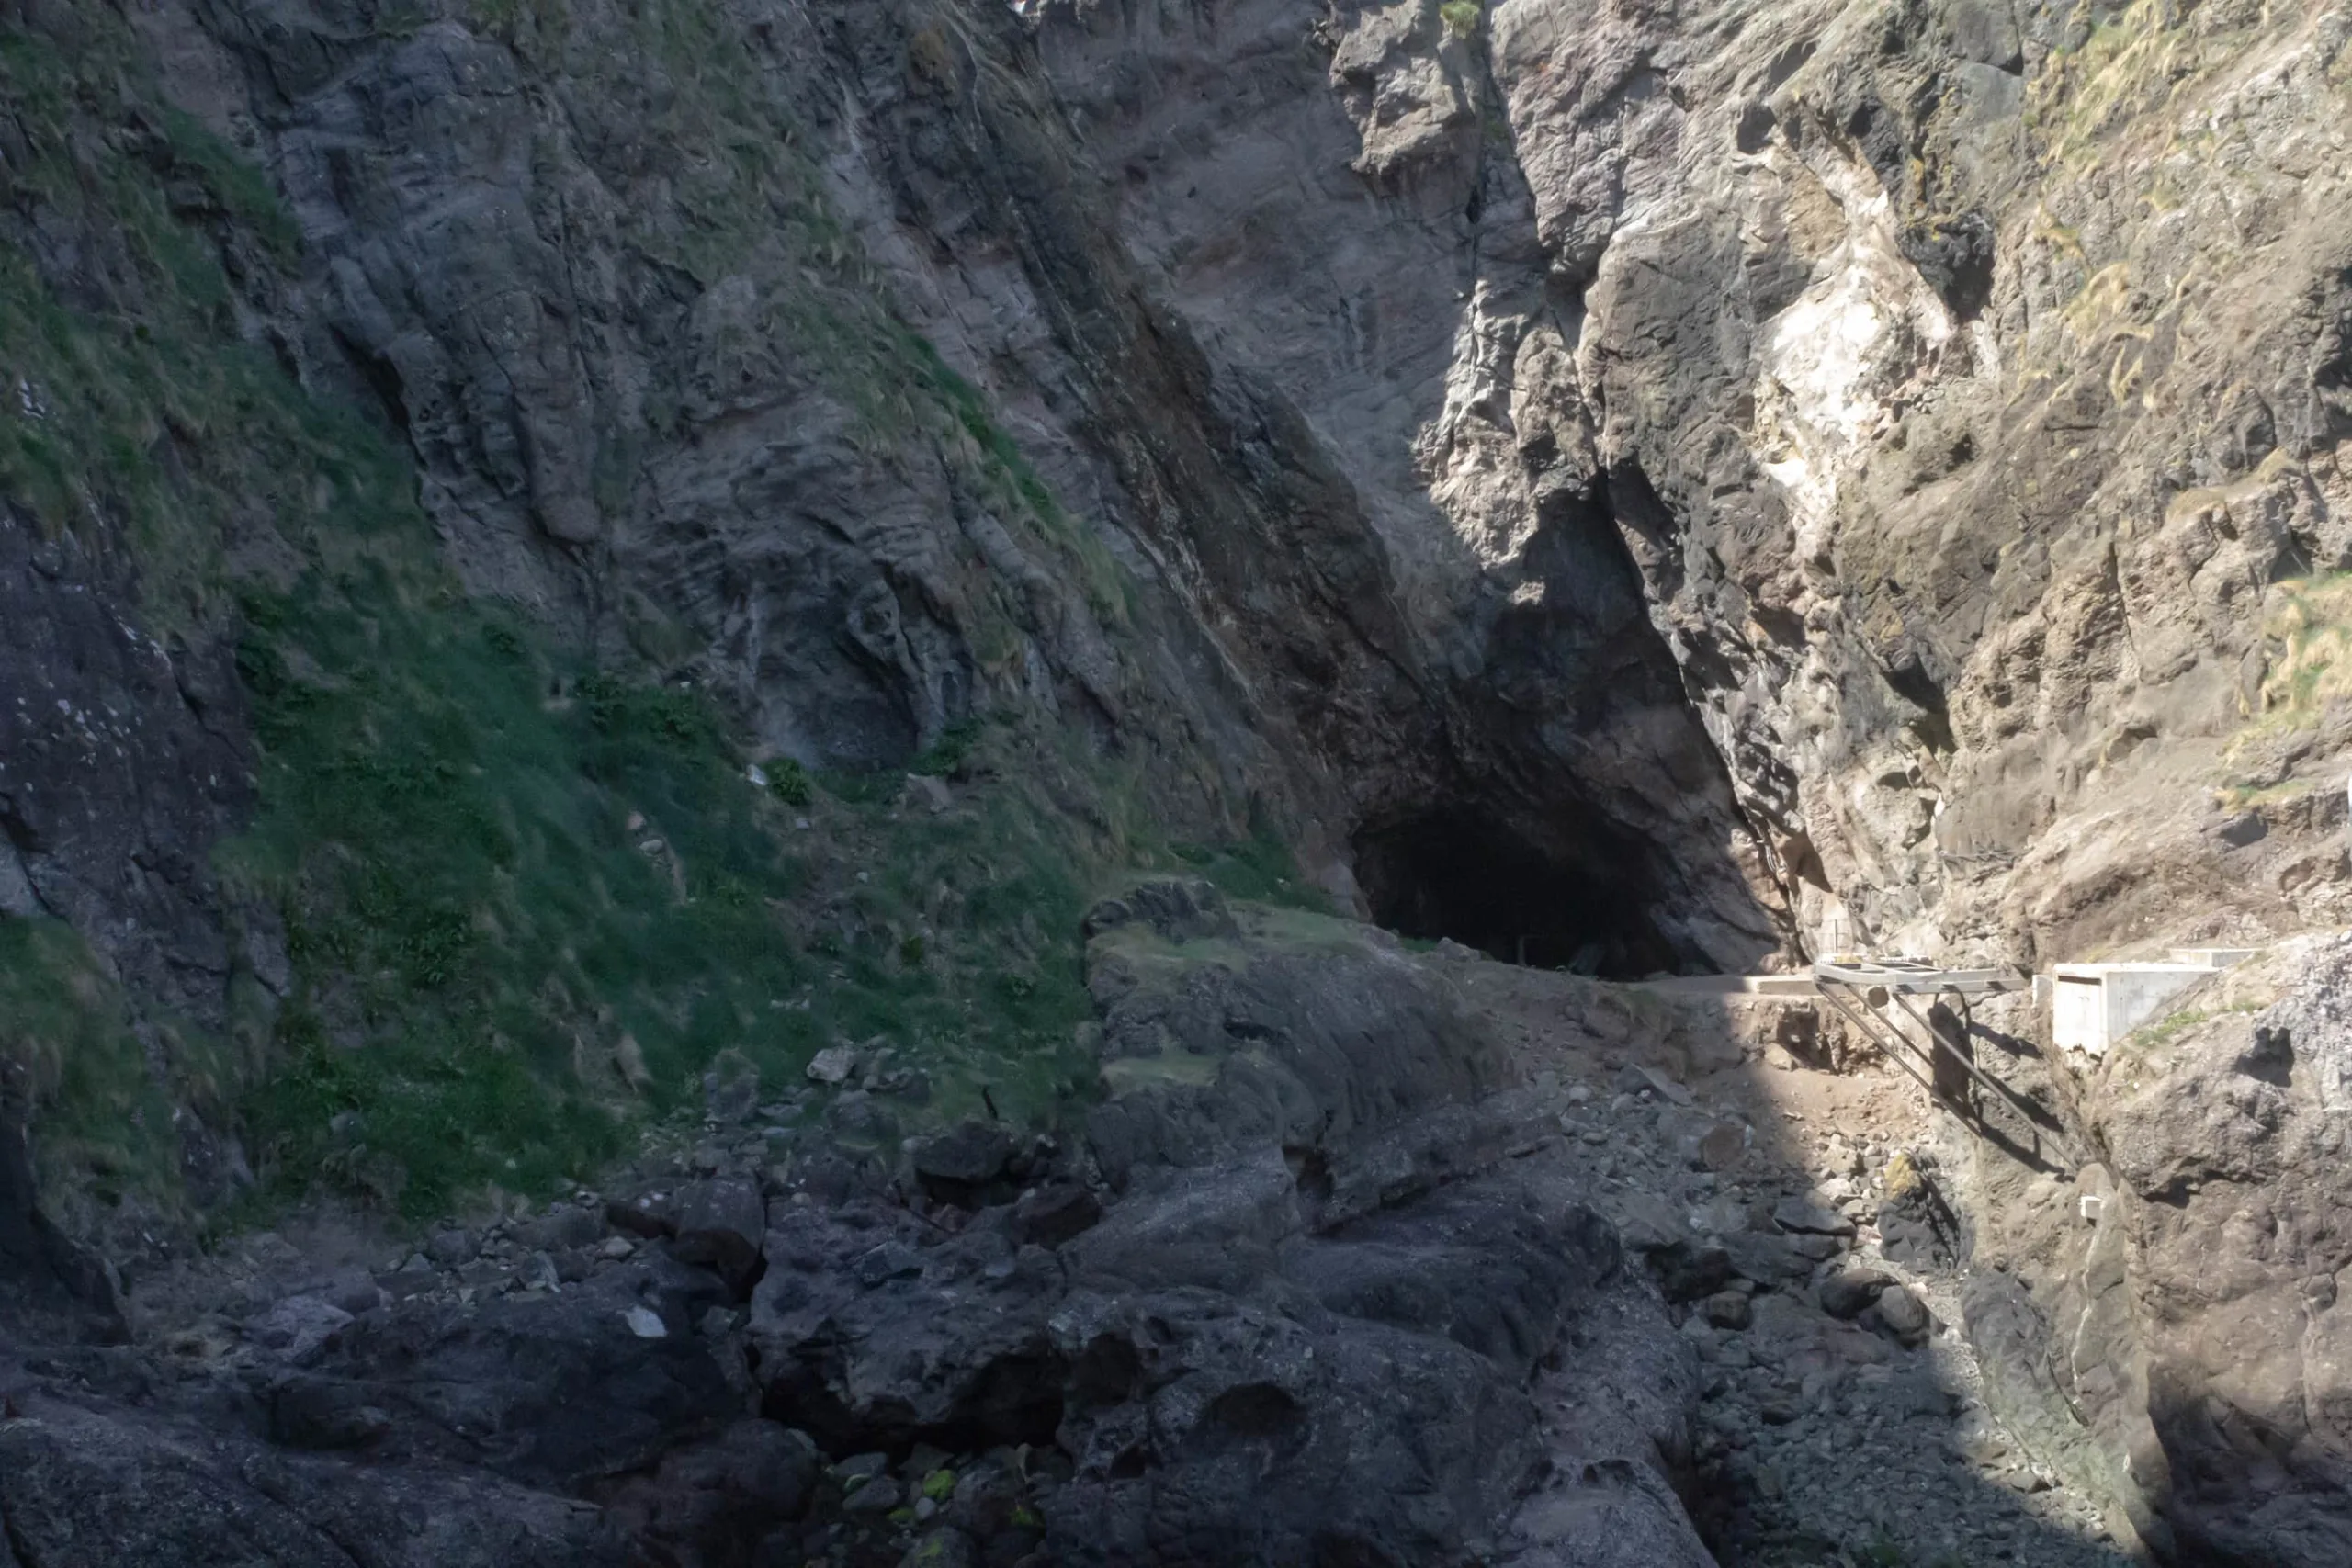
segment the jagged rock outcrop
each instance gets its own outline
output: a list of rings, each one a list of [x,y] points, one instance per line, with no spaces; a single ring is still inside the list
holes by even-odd
[[[1267,1143],[1314,1162],[1317,1179],[1358,1210],[1377,1200],[1380,1183],[1409,1183],[1411,1159],[1393,1139],[1401,1110],[1459,1107],[1503,1088],[1509,1068],[1495,1034],[1384,932],[1300,914],[1287,931],[1243,933],[1207,883],[1148,883],[1138,897],[1097,907],[1089,950],[1089,985],[1100,1013],[1105,1097],[1087,1116],[1088,1141],[1106,1177],[1122,1187],[1136,1166],[1194,1165]],[[1385,1134],[1404,1163],[1359,1193],[1356,1168]],[[1159,906],[1137,917],[1130,905]]]
[[[871,1203],[831,1213],[802,1201],[776,1205],[751,1325],[769,1414],[808,1425],[830,1447],[1054,1443],[1071,1472],[1042,1502],[1049,1559],[1064,1563],[1273,1563],[1319,1556],[1384,1562],[1447,1562],[1502,1545],[1511,1563],[1702,1563],[1708,1559],[1672,1491],[1670,1466],[1687,1457],[1696,1369],[1610,1226],[1555,1162],[1504,1163],[1549,1143],[1523,1108],[1510,1139],[1487,1131],[1513,1122],[1509,1060],[1490,1027],[1468,1019],[1439,974],[1388,947],[1390,991],[1364,987],[1383,944],[1338,922],[1250,910],[1238,920],[1204,884],[1155,883],[1098,911],[1091,953],[1106,996],[1107,1068],[1159,1066],[1127,1077],[1088,1132],[1089,1154],[1126,1190],[1103,1217],[1054,1248],[1020,1244],[1016,1209],[984,1210],[951,1238]],[[1457,1065],[1412,1048],[1421,1023],[1407,1007],[1391,1028],[1334,1026],[1326,1004],[1343,990],[1393,1001],[1405,989],[1453,1023]],[[1137,1021],[1135,938],[1155,944],[1158,994],[1189,998],[1203,1028],[1186,1034]]]
[[[2335,1275],[2352,1258],[2338,1224],[2344,1208],[2342,1078],[2347,947],[2335,936],[2290,941],[2179,995],[2167,1013],[2096,1058],[2070,1052],[2062,1064],[2092,1162],[2065,1179],[1997,1181],[1979,1209],[1979,1273],[1963,1292],[1969,1328],[2014,1425],[2052,1461],[2110,1495],[2149,1543],[2188,1561],[2297,1565],[2338,1561],[2352,1541],[2345,1438],[2333,1414],[2345,1398]]]

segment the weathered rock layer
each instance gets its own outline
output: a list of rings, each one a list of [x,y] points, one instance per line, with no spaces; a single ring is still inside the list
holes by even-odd
[[[2341,6],[1985,5],[1981,0],[1136,5],[736,0],[0,0],[18,107],[0,120],[7,370],[0,437],[0,928],[9,961],[101,1023],[52,1030],[0,1080],[0,1248],[41,1332],[114,1335],[118,1285],[33,1205],[19,1104],[90,1097],[88,1226],[144,1234],[120,1168],[161,1159],[199,1204],[237,1188],[236,1089],[307,1052],[296,1100],[353,1188],[398,1198],[334,1066],[405,998],[431,1012],[481,941],[526,921],[486,894],[401,906],[394,872],[342,890],[390,950],[357,947],[282,843],[231,852],[297,719],[337,701],[359,717],[291,793],[356,781],[376,820],[426,797],[503,881],[548,811],[473,808],[460,763],[401,756],[367,705],[401,612],[494,606],[481,644],[539,680],[518,626],[580,661],[509,713],[589,714],[598,788],[639,790],[608,730],[622,687],[713,699],[753,759],[872,776],[1001,714],[1132,771],[1149,818],[1202,839],[1283,838],[1339,903],[1405,932],[1590,974],[1736,967],[1870,945],[2023,963],[2146,941],[2267,939],[2348,918],[2342,852],[2352,281]],[[747,1309],[773,1397],[840,1441],[1059,1442],[1072,1463],[1031,1533],[1069,1554],[1183,1561],[1698,1551],[1664,1486],[1684,1404],[1583,1414],[1625,1449],[1570,1464],[1553,1396],[1584,1343],[1648,1366],[1653,1309],[1567,1193],[1492,1172],[1523,1132],[1506,1063],[1420,972],[1367,937],[1277,954],[1166,890],[1094,931],[1091,1158],[1117,1213],[1036,1213],[910,1258],[921,1220],[844,1210],[664,1223],[691,1277],[612,1279],[672,1337]],[[2024,1268],[1971,1292],[1972,1328],[2018,1371],[2012,1395],[2152,1541],[2248,1562],[2344,1556],[2343,1443],[2334,1430],[2333,953],[2316,951],[2250,1024],[2227,1015],[2044,1087],[2098,1156],[2079,1193],[1988,1165]],[[347,1329],[277,1381],[142,1404],[139,1357],[30,1373],[8,1401],[5,1557],[186,1561],[191,1547],[101,1506],[113,1473],[233,1499],[232,1534],[299,1562],[418,1508],[489,1532],[435,1559],[603,1551],[548,1487],[738,1544],[783,1529],[741,1501],[814,1485],[800,1447],[669,1450],[741,1406],[747,1365],[655,1367],[617,1304],[589,1327],[538,1326],[561,1376],[634,1381],[650,1435],[625,1453],[537,1457],[527,1400],[472,1362],[478,1330],[419,1315]],[[461,1021],[492,1065],[524,1034],[599,1095],[644,1091],[640,1043],[569,951]],[[636,802],[595,797],[664,905],[766,908],[764,884],[696,882]],[[397,1451],[418,1495],[335,1494],[268,1445]],[[346,659],[336,670],[266,635],[288,597],[345,595]],[[956,906],[941,883],[915,930],[843,915],[913,986]],[[413,486],[458,592],[394,566],[383,537]],[[967,1201],[1011,1178],[974,1150],[936,1150],[922,1181]],[[1057,817],[1118,841],[1118,815],[1056,773]],[[358,465],[318,421],[351,417],[409,464]],[[725,868],[810,825],[771,816],[705,858]],[[653,702],[652,744],[688,747],[700,710]],[[944,1340],[905,1307],[929,1291],[972,1308]],[[1353,1448],[1355,1429],[1443,1431],[1428,1452]],[[103,62],[44,96],[29,62]],[[716,1030],[807,1003],[764,994]]]

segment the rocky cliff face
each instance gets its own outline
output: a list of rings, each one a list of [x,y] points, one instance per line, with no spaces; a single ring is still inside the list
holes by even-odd
[[[262,164],[288,197],[302,257],[247,317],[315,389],[372,406],[413,453],[447,558],[472,591],[523,604],[562,637],[712,691],[761,748],[819,766],[900,762],[972,714],[1036,711],[1151,758],[1162,810],[1227,822],[1255,797],[1340,897],[1399,924],[1617,969],[1749,963],[1789,944],[2070,952],[2160,923],[2275,930],[2328,898],[2329,741],[2312,701],[2333,603],[2274,584],[2334,570],[2344,263],[2333,232],[2334,22],[2227,14],[1738,9],[1722,14],[1252,5],[1184,13],[1045,6],[1021,15],[872,6],[829,17],[684,0],[673,6],[144,6],[131,15],[171,99]],[[1447,868],[1472,867],[1524,909],[1584,904],[1581,916],[1498,915]]]
[[[1917,3],[997,5],[890,0],[815,9],[758,0],[0,0],[0,1146],[37,1134],[0,1190],[43,1314],[107,1329],[118,1292],[231,1197],[329,1187],[421,1218],[488,1182],[549,1189],[614,1156],[644,1117],[756,1095],[826,1047],[898,1050],[830,1129],[869,1145],[966,1111],[1064,1118],[1204,1016],[1296,1012],[1233,981],[1159,998],[1148,950],[1081,967],[1080,914],[1113,871],[1186,860],[1250,890],[1587,975],[1746,968],[1862,946],[2028,964],[2162,940],[2249,942],[2342,922],[2352,342],[2341,8]],[[2039,1089],[2087,1141],[2134,1230],[2017,1232],[2039,1272],[1976,1297],[1983,1335],[2025,1347],[2017,1409],[2076,1407],[2048,1440],[2158,1540],[2250,1560],[2333,1551],[2330,1447],[2323,1372],[2219,1368],[2165,1284],[2213,1227],[2165,1169],[2213,1155],[2184,1130],[2142,1136],[2142,1087],[2058,1073]],[[1396,1060],[1361,1061],[1346,1007],[1299,1036],[1342,1068],[1221,1064],[1213,1092],[1125,1124],[1116,1095],[1090,1113],[1103,1179],[1301,1143],[1340,1082],[1385,1100],[1491,1096],[1498,1077],[1399,1089],[1442,1031],[1368,980]],[[2245,1298],[2321,1325],[2319,1241],[2257,1204],[2294,1242]],[[1271,1263],[1227,1292],[1248,1312],[1314,1284]],[[2039,1359],[2072,1314],[2106,1347],[2061,1374]],[[119,1278],[96,1278],[66,1235],[104,1237]],[[2228,1525],[2253,1472],[2271,1525]],[[2280,1192],[2301,1166],[2213,1177]]]
[[[1572,389],[1531,382],[1514,418],[1498,378],[1521,349],[1569,374],[1529,201],[1506,146],[1446,130],[1447,172],[1384,195],[1306,35],[1312,15],[1240,12],[1204,38],[1048,17],[1040,34],[1008,14],[869,7],[826,17],[710,1],[639,13],[582,5],[435,16],[226,6],[148,14],[182,81],[208,83],[213,128],[250,147],[284,186],[306,240],[306,266],[279,303],[287,349],[312,384],[378,401],[420,461],[427,506],[470,587],[529,603],[587,646],[627,649],[719,694],[763,745],[815,765],[899,763],[973,713],[1038,709],[1163,760],[1170,799],[1263,797],[1334,887],[1434,926],[1461,919],[1428,866],[1453,852],[1623,896],[1537,938],[1616,969],[1747,961],[1777,944],[1774,893],[1612,523]],[[1485,371],[1451,368],[1471,285],[1518,303],[1490,333]],[[1338,223],[1364,231],[1311,263],[1292,248]],[[1165,49],[1202,80],[1159,82]],[[1437,49],[1429,17],[1397,35]],[[1475,58],[1456,40],[1442,74]]]
[[[2345,1552],[2341,1353],[2336,1348],[2341,1115],[2343,939],[2333,935],[2290,941],[2184,993],[2167,1014],[2098,1059],[2069,1053],[2062,1091],[2075,1106],[2088,1161],[2076,1172],[1995,1174],[1977,1244],[2000,1268],[1982,1271],[1965,1292],[1970,1331],[1989,1345],[2003,1399],[2039,1445],[2125,1506],[2148,1541],[2184,1561],[2318,1564]]]
[[[2321,913],[2335,863],[2312,835],[2336,822],[2328,742],[2297,694],[2290,580],[2340,568],[2346,252],[2334,210],[2339,18],[2153,7],[1600,7],[1505,4],[1487,11],[1249,6],[1203,15],[1042,7],[1039,51],[1091,144],[1114,149],[1125,231],[1216,349],[1270,378],[1381,497],[1373,513],[1413,585],[1404,600],[1444,640],[1479,624],[1446,583],[1480,576],[1517,603],[1557,603],[1564,585],[1541,575],[1572,539],[1583,593],[1611,579],[1621,545],[1765,858],[1751,878],[1790,903],[1810,943],[2072,953],[2154,923],[2277,931]],[[1520,678],[1490,655],[1489,689]]]

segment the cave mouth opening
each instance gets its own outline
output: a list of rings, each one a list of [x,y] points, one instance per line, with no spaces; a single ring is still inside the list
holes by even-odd
[[[1623,980],[1678,970],[1681,958],[1657,925],[1656,881],[1639,847],[1587,826],[1538,840],[1475,807],[1447,804],[1360,829],[1352,840],[1357,879],[1376,922],[1408,938],[1453,941],[1504,962]]]

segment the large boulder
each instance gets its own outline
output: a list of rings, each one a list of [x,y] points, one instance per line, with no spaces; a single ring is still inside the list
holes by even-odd
[[[639,1540],[656,1542],[685,1562],[721,1564],[744,1562],[748,1549],[772,1530],[803,1515],[816,1485],[820,1459],[808,1436],[770,1421],[749,1417],[713,1438],[672,1450],[653,1471],[625,1478],[604,1499],[614,1524]]]
[[[1053,1254],[982,1224],[948,1237],[885,1205],[781,1204],[752,1320],[769,1416],[806,1427],[835,1453],[936,1443],[1048,1443],[1068,1454],[1075,1472],[1042,1499],[1052,1561],[1075,1564],[1279,1563],[1339,1557],[1369,1562],[1443,1562],[1496,1541],[1550,1448],[1530,1382],[1603,1325],[1679,1368],[1690,1353],[1622,1260],[1614,1231],[1566,1190],[1535,1177],[1468,1177],[1393,1208],[1329,1224],[1278,1147],[1218,1163],[1144,1172],[1099,1223]],[[1568,1520],[1605,1518],[1608,1510],[1555,1509],[1528,1540],[1574,1541]],[[1646,1437],[1609,1450],[1656,1478],[1657,1444]],[[1660,1479],[1668,1520],[1689,1531]],[[1611,1467],[1603,1491],[1629,1483]]]
[[[1100,905],[1089,919],[1088,983],[1101,1015],[1104,1100],[1088,1117],[1087,1138],[1105,1175],[1121,1185],[1138,1166],[1200,1164],[1263,1144],[1308,1151],[1326,1167],[1408,1117],[1489,1093],[1509,1082],[1509,1058],[1489,1025],[1470,1011],[1439,968],[1418,963],[1387,933],[1352,922],[1287,912],[1228,911],[1203,884],[1145,885],[1127,899]],[[1189,912],[1182,922],[1148,916],[1159,893]]]
[[[738,1294],[746,1296],[764,1268],[763,1247],[766,1230],[764,1202],[759,1183],[746,1177],[725,1177],[688,1183],[677,1190],[670,1216],[676,1231],[671,1248],[673,1256],[689,1265],[709,1269]]]
[[[741,1410],[741,1402],[708,1348],[690,1331],[695,1316],[725,1293],[707,1275],[683,1277],[657,1265],[634,1263],[603,1273],[590,1285],[547,1297],[498,1297],[476,1306],[404,1305],[363,1316],[334,1333],[304,1369],[271,1375],[258,1391],[274,1440],[300,1450],[364,1448],[383,1458],[428,1458],[476,1466],[529,1484],[569,1487],[652,1463],[670,1447],[721,1425]]]
[[[362,1466],[269,1451],[217,1432],[49,1399],[33,1399],[0,1427],[0,1560],[36,1568],[178,1568],[214,1563],[280,1568],[617,1568],[633,1560],[623,1539],[591,1508],[481,1472],[437,1467]]]
[[[916,1181],[934,1199],[967,1207],[1012,1199],[1015,1194],[1010,1177],[1020,1146],[1010,1132],[994,1122],[969,1121],[912,1142],[908,1159]]]
[[[1057,1561],[1074,1564],[1279,1563],[1323,1560],[1399,1562],[1448,1561],[1491,1530],[1540,1452],[1534,1411],[1516,1382],[1453,1339],[1339,1314],[1299,1315],[1209,1292],[1184,1291],[1080,1294],[1055,1316],[1056,1344],[1074,1369],[1063,1440],[1074,1450],[1077,1474],[1046,1508]]]
[[[759,1357],[765,1414],[806,1429],[833,1452],[906,1448],[917,1440],[1049,1444],[1059,1416],[1061,1374],[1046,1323],[1064,1287],[1062,1268],[1041,1247],[1020,1250],[994,1230],[978,1229],[944,1242],[905,1212],[868,1201],[831,1211],[813,1205],[782,1207],[766,1246],[772,1265],[753,1295],[749,1332]]]

